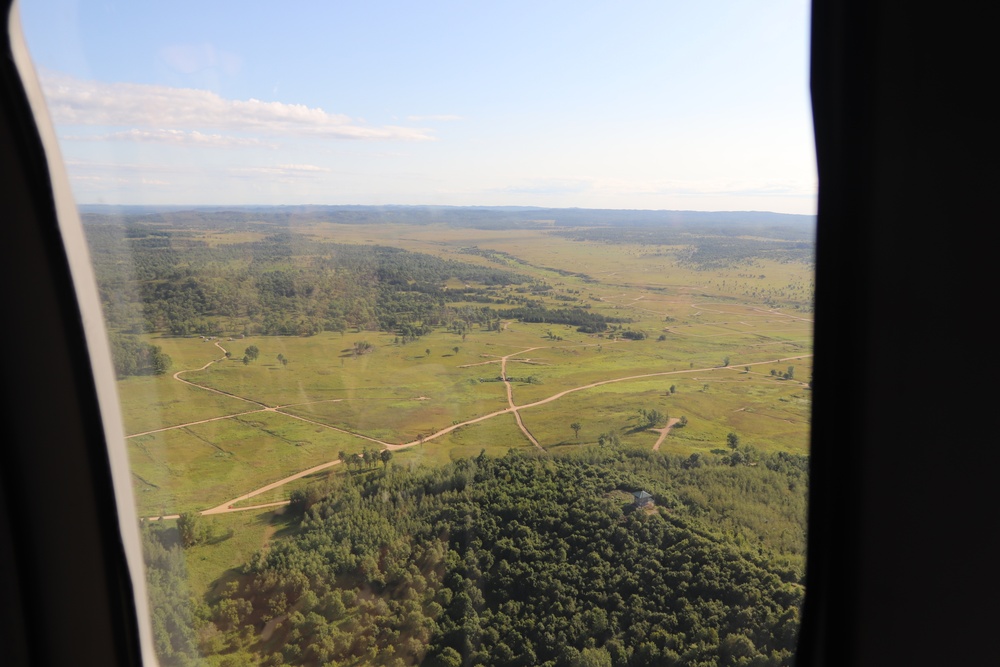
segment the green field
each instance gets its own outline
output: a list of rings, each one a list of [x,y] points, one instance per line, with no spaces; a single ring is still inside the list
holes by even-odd
[[[496,312],[530,302],[533,308],[574,309],[619,321],[600,333],[586,333],[573,324],[503,318],[494,328],[473,320],[457,329],[444,320],[408,340],[397,331],[351,326],[304,335],[262,335],[247,331],[246,317],[207,315],[203,325],[215,331],[181,336],[160,330],[141,337],[171,356],[169,373],[123,378],[119,389],[140,514],[150,516],[205,509],[230,501],[242,506],[287,499],[292,490],[309,486],[308,477],[248,499],[239,496],[347,453],[412,443],[412,448],[397,450],[392,464],[441,463],[480,453],[534,446],[515,421],[500,370],[503,356],[514,407],[519,407],[524,425],[540,446],[556,452],[595,444],[601,434],[615,432],[624,446],[651,448],[660,435],[642,427],[639,409],[656,410],[689,423],[668,433],[660,450],[680,454],[719,452],[731,431],[759,451],[807,453],[810,408],[812,267],[809,263],[739,258],[722,267],[702,268],[681,261],[684,247],[581,240],[539,229],[483,230],[440,225],[343,225],[315,223],[301,226],[303,257],[277,263],[275,271],[304,275],[324,252],[308,245],[335,242],[346,248],[388,246],[477,267],[514,271],[532,282],[495,285],[452,276],[441,281],[439,303],[455,322],[482,307],[482,299],[446,296],[457,292],[487,296]],[[183,235],[217,251],[268,239],[257,230],[185,229]],[[251,345],[260,355],[246,364],[242,358]],[[421,323],[402,307],[402,320]],[[579,437],[569,426],[580,424]]]

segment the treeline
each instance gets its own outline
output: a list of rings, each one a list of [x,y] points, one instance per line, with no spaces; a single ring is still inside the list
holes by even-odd
[[[450,324],[456,315],[448,304],[466,301],[499,302],[497,288],[531,282],[527,277],[508,270],[458,262],[384,246],[332,244],[285,232],[255,242],[209,245],[182,234],[151,230],[143,236],[141,226],[104,225],[86,227],[106,316],[112,329],[131,332],[160,331],[176,335],[237,333],[275,335],[310,335],[324,330],[343,331],[350,327],[395,331],[404,325],[441,326]],[[468,286],[458,290],[445,289],[445,283],[454,278]],[[496,315],[476,319],[495,320]]]
[[[670,252],[680,262],[702,270],[725,268],[756,259],[767,259],[782,262],[815,262],[814,228],[801,225],[785,227],[772,226],[762,227],[735,226],[677,227],[652,228],[648,227],[602,227],[551,232],[554,234],[575,240],[617,244],[664,246],[664,253]]]
[[[162,665],[169,666],[182,666],[195,665],[199,652],[195,634],[196,618],[192,605],[187,584],[187,572],[177,529],[166,529],[159,523],[144,522],[140,527],[143,555],[146,566],[147,579],[146,583],[155,649]]]
[[[508,319],[518,319],[524,322],[572,325],[578,327],[579,331],[586,333],[599,333],[608,330],[610,324],[629,323],[633,320],[627,318],[609,317],[580,308],[554,309],[533,305],[499,311],[500,317]]]
[[[188,232],[166,232],[134,224],[126,226],[105,224],[86,227],[105,313],[110,330],[133,334],[156,331],[173,335],[313,335],[325,330],[344,332],[349,328],[387,331],[409,343],[439,326],[463,335],[475,326],[499,331],[501,319],[571,325],[586,333],[600,333],[632,320],[592,313],[586,307],[550,308],[535,297],[550,294],[551,286],[509,270],[459,262],[385,246],[333,244],[282,231],[254,242],[212,245],[190,238]],[[121,376],[147,372],[128,345],[122,342]],[[461,287],[445,287],[449,279],[463,282]]]
[[[242,664],[291,665],[605,665],[785,665],[793,663],[802,594],[801,569],[791,564],[803,545],[806,458],[768,456],[756,467],[725,465],[711,457],[693,467],[680,457],[603,447],[562,458],[511,453],[498,459],[483,455],[440,468],[407,470],[395,466],[337,480],[303,518],[298,534],[257,554],[246,567],[244,579],[213,605],[210,623],[201,634],[214,637],[212,647]],[[651,510],[633,508],[630,493],[640,490],[652,492],[658,506]],[[786,544],[764,528],[770,520],[799,533]],[[257,639],[263,624],[276,618],[274,635],[266,641]],[[748,540],[756,528],[766,531]]]
[[[170,356],[162,351],[160,347],[142,341],[136,336],[111,332],[109,337],[114,368],[118,377],[123,378],[128,376],[158,374],[166,373],[170,369],[172,362]]]

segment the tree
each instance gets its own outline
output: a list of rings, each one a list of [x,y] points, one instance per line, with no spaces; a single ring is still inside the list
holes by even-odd
[[[677,385],[671,385],[669,390],[670,392],[670,394],[675,394],[677,389],[676,386]]]
[[[685,469],[701,468],[704,464],[700,453],[694,453],[680,465]]]
[[[245,357],[251,361],[255,361],[259,356],[260,352],[259,348],[255,345],[251,345],[245,349]]]
[[[445,647],[441,653],[431,658],[425,663],[434,667],[461,667],[462,663],[462,657],[453,647]]]
[[[430,349],[428,348],[429,349],[425,349],[425,355],[428,356],[430,355]]]
[[[641,409],[640,413],[645,419],[648,428],[654,428],[661,427],[670,419],[666,413],[661,413],[655,409],[647,411]]]
[[[200,515],[196,512],[187,512],[181,514],[177,521],[177,526],[182,546],[186,548],[195,545],[204,538],[205,530],[202,524]]]
[[[582,426],[579,422],[574,422],[570,424],[570,428],[574,431],[577,441],[579,438],[579,432]]]
[[[785,379],[794,379],[794,366],[788,366],[787,372],[784,374]]]
[[[385,449],[380,452],[380,458],[383,463],[384,467],[387,467],[387,465],[391,460],[393,456],[393,452],[387,449]]]
[[[281,353],[280,352],[277,356],[277,359],[279,363],[282,362],[285,358],[283,354]]]
[[[454,346],[456,347],[453,347],[453,350],[456,355],[459,353],[460,348],[458,346]]]
[[[729,356],[725,356],[723,360],[723,367],[728,367],[730,363],[730,358]]]
[[[612,661],[611,656],[605,647],[599,648],[584,648],[581,652],[576,664],[580,667],[612,667]]]
[[[321,493],[316,487],[310,487],[306,489],[296,489],[290,493],[288,511],[291,515],[302,515],[321,499]]]
[[[740,441],[738,436],[735,432],[730,432],[727,436],[727,445],[732,449],[737,449],[739,445]]]
[[[133,375],[165,374],[171,365],[171,359],[160,347],[141,341],[137,336],[112,333],[109,338],[114,366],[118,377],[122,378]]]
[[[158,346],[150,346],[150,364],[153,373],[158,375],[165,374],[172,364],[170,356],[162,352]]]
[[[249,365],[250,361],[250,359],[248,355],[244,355],[242,359],[242,363],[245,365]]]
[[[613,432],[603,433],[599,436],[598,441],[599,446],[606,446],[616,447],[621,444],[618,434],[612,431]]]

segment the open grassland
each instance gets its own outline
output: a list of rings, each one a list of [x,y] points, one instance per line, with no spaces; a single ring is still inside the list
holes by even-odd
[[[184,374],[184,378],[197,384],[255,400],[270,406],[289,406],[335,400],[406,400],[442,393],[475,377],[475,372],[461,366],[476,361],[475,346],[470,349],[459,337],[442,332],[430,335],[408,344],[393,344],[393,335],[372,332],[345,334],[325,333],[308,337],[255,337],[235,342],[221,342],[222,346],[233,346],[233,358],[200,371]],[[248,365],[242,364],[243,349],[251,344],[260,349],[260,360]],[[370,352],[354,355],[354,345],[365,340],[374,346]],[[286,366],[277,361],[278,353],[290,361]]]
[[[767,298],[784,302],[789,310],[811,313],[813,278],[811,267],[798,263],[755,258],[734,262],[724,267],[707,270],[678,261],[691,246],[658,244],[609,244],[600,241],[570,240],[543,228],[504,230],[463,229],[444,225],[356,225],[318,224],[304,229],[315,238],[343,243],[382,244],[488,266],[502,266],[548,279],[558,287],[569,287],[598,296],[635,289],[652,290],[666,289],[694,296],[728,296],[760,304]],[[501,263],[461,252],[471,246],[502,252],[515,258]],[[586,275],[567,275],[560,271]]]
[[[259,405],[220,394],[208,392],[177,381],[171,375],[127,378],[119,383],[119,393],[126,435],[140,434],[163,428],[260,409]]]
[[[505,414],[492,419],[468,425],[412,448],[396,452],[392,463],[399,465],[435,465],[477,455],[484,450],[489,455],[499,456],[511,449],[534,449],[534,445],[524,436],[518,428],[513,415]]]
[[[730,431],[761,451],[807,451],[811,368],[811,267],[803,263],[751,259],[707,270],[679,260],[691,249],[681,245],[614,244],[556,236],[543,229],[483,230],[427,225],[312,225],[295,230],[311,238],[340,243],[386,245],[486,267],[508,269],[529,276],[535,283],[491,286],[497,312],[526,293],[549,309],[576,308],[622,321],[601,334],[583,333],[574,325],[505,319],[499,332],[474,323],[461,333],[441,325],[406,343],[397,333],[351,328],[305,336],[243,336],[234,329],[210,337],[154,334],[143,338],[169,354],[174,364],[167,375],[125,378],[119,385],[126,429],[128,440],[140,513],[151,516],[207,508],[232,499],[239,505],[274,502],[325,477],[326,471],[241,502],[239,496],[300,471],[367,448],[412,443],[459,424],[455,430],[394,453],[393,465],[437,464],[485,451],[500,454],[512,447],[535,447],[514,421],[501,368],[504,356],[513,401],[526,427],[543,448],[558,451],[595,444],[602,433],[616,433],[625,446],[651,448],[660,436],[641,424],[639,408],[688,418],[688,426],[671,430],[660,451],[686,454],[723,449]],[[213,246],[264,239],[262,233],[212,230],[200,239]],[[454,291],[469,288],[467,281],[449,277],[440,286]],[[480,302],[457,300],[448,305],[455,310],[484,308]],[[250,345],[259,349],[259,358],[244,364],[243,356]],[[291,260],[274,265],[284,271],[302,268]],[[641,341],[622,338],[627,331],[643,334]],[[580,423],[579,437],[569,425]]]
[[[229,419],[213,421],[131,438],[128,445],[140,514],[149,516],[204,509],[238,497],[242,494],[321,463],[337,459],[339,451],[357,453],[365,441],[276,412],[259,412]]]
[[[205,541],[189,548],[184,555],[192,595],[207,601],[214,601],[222,592],[228,583],[240,580],[242,567],[254,553],[267,546],[270,541],[289,531],[291,519],[279,511],[260,510],[214,516],[204,519],[210,537]]]
[[[662,378],[614,383],[570,394],[560,400],[521,410],[522,419],[529,430],[545,448],[596,444],[601,433],[616,433],[624,445],[651,448],[659,437],[644,421],[638,410],[655,410],[672,418],[687,417],[686,427],[672,429],[660,447],[661,451],[684,454],[705,453],[726,447],[726,435],[731,432],[742,434],[741,441],[763,451],[786,451],[804,455],[808,450],[809,390],[797,382],[774,379],[770,376],[749,374],[733,369],[718,369],[687,377],[666,376]],[[572,429],[573,422],[581,426],[578,438]]]

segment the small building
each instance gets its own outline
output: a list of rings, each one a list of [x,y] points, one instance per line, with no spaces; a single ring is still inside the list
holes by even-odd
[[[644,490],[640,490],[632,494],[634,497],[634,505],[639,508],[652,507],[654,504],[653,496]]]

